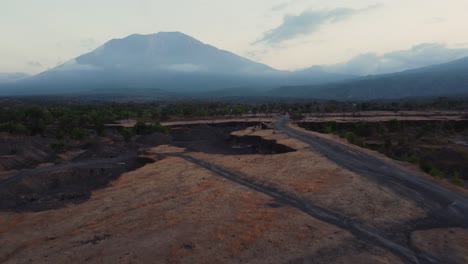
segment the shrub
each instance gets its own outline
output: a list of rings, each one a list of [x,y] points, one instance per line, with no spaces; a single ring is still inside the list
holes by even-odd
[[[353,127],[353,131],[359,136],[363,137],[367,137],[371,135],[372,134],[372,130],[371,126],[367,123],[360,122],[356,123],[355,123]]]
[[[401,160],[407,162],[414,164],[419,164],[419,158],[415,155],[405,155],[401,157]]]
[[[12,134],[16,134],[25,135],[30,134],[29,130],[22,124],[14,122],[8,122],[6,123],[0,124],[0,131],[8,132]]]
[[[391,139],[387,138],[388,139],[385,139],[384,145],[386,149],[388,149],[392,147],[393,145]]]
[[[426,161],[423,161],[422,163],[421,161],[419,166],[424,172],[428,173],[430,172],[433,165]]]
[[[60,152],[64,150],[65,146],[64,142],[54,142],[49,145],[50,148],[57,152]]]
[[[335,132],[337,128],[336,122],[330,121],[332,122],[327,122],[324,127],[322,131],[327,134],[331,134]]]
[[[390,131],[393,132],[399,131],[401,127],[400,121],[396,119],[395,119],[388,121],[388,126]]]
[[[81,128],[73,128],[70,133],[70,137],[74,139],[83,139],[85,137],[89,135],[89,134],[88,130]]]
[[[459,172],[455,172],[451,177],[450,180],[451,182],[457,185],[463,185],[464,182],[463,181],[460,177],[460,173]]]
[[[157,123],[155,123],[152,125],[154,133],[158,133],[169,134],[170,130],[168,127],[166,127],[162,126],[159,122]]]
[[[345,137],[349,143],[354,144],[357,142],[357,138],[355,134],[352,132],[347,132],[346,134],[345,132]]]
[[[142,122],[136,122],[138,123],[134,126],[133,131],[138,135],[146,135],[156,133],[160,133],[167,134],[169,133],[169,129],[168,128],[163,126],[159,123],[156,123],[148,125]]]
[[[133,128],[133,131],[138,135],[143,135],[150,134],[151,132],[151,128],[143,122],[139,121],[140,122],[137,122]]]
[[[295,112],[290,115],[290,119],[293,120],[297,121],[298,120],[302,120],[304,117],[301,113]]]
[[[92,140],[85,142],[82,147],[82,149],[88,149],[96,145],[97,144],[96,141]]]
[[[439,169],[434,166],[433,166],[429,172],[430,175],[435,177],[441,179],[445,178],[445,173],[443,172]]]
[[[126,128],[125,128],[121,130],[120,133],[123,137],[125,141],[126,142],[130,142],[134,134],[132,129]]]

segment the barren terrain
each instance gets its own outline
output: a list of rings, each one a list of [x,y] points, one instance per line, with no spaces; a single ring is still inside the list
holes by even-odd
[[[155,135],[128,143],[113,142],[103,153],[101,147],[81,152],[63,163],[16,171],[4,171],[0,179],[0,194],[2,198],[0,217],[0,263],[11,263],[270,263],[466,263],[468,256],[468,197],[453,186],[444,187],[426,177],[423,172],[414,173],[397,162],[331,137],[319,135],[288,124],[286,119],[279,118],[274,129],[269,129],[265,123],[272,120],[235,120],[210,122],[196,121],[166,124],[172,127],[170,138]],[[78,189],[69,189],[81,182]]]

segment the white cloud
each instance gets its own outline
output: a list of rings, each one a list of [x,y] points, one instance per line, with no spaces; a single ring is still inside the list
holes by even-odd
[[[87,64],[81,64],[79,63],[74,59],[69,61],[53,69],[55,71],[93,71],[100,70],[100,68],[96,66]]]
[[[203,67],[199,65],[189,64],[175,64],[171,65],[164,67],[169,70],[181,72],[198,72],[203,71]]]
[[[256,41],[255,44],[262,43],[273,45],[305,35],[309,35],[318,31],[322,26],[339,22],[350,18],[353,16],[379,7],[379,4],[362,9],[339,8],[323,11],[317,11],[307,10],[298,15],[287,15],[285,16],[281,25],[264,33],[263,37]]]
[[[407,50],[394,51],[381,55],[373,53],[368,53],[359,55],[344,63],[326,66],[324,66],[327,71],[340,73],[360,75],[382,74],[401,71],[423,67],[430,65],[444,63],[464,57],[468,56],[468,49],[450,49],[445,44],[435,43],[425,43],[423,44],[417,45]]]

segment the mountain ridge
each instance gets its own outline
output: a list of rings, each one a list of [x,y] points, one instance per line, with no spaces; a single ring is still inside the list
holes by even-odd
[[[160,32],[147,35],[133,34],[121,39],[112,39],[91,52],[79,56],[50,70],[31,77],[1,85],[0,95],[53,95],[126,94],[131,97],[136,90],[140,94],[146,93],[152,98],[176,95],[209,97],[211,93],[217,97],[233,95],[238,96],[266,96],[350,100],[370,100],[374,99],[459,94],[467,94],[468,74],[468,57],[442,64],[429,66],[395,73],[362,77],[344,74],[330,73],[324,67],[316,66],[296,71],[281,71],[202,42],[181,32]]]
[[[162,32],[148,35],[134,34],[121,39],[114,39],[107,42],[98,48],[90,52],[79,56],[57,67],[21,81],[9,89],[3,89],[3,93],[18,94],[33,94],[37,95],[50,94],[69,94],[92,93],[100,89],[110,91],[114,88],[119,89],[129,89],[129,95],[132,89],[150,89],[165,90],[169,92],[188,92],[195,93],[241,87],[250,87],[254,89],[269,87],[271,88],[289,84],[302,85],[313,83],[322,83],[346,79],[350,77],[337,74],[322,74],[309,75],[277,70],[269,66],[248,59],[204,43],[194,38],[179,32]]]
[[[368,76],[346,81],[329,84],[300,86],[286,86],[271,90],[269,95],[293,97],[341,100],[364,100],[387,99],[394,99],[414,97],[455,96],[468,96],[468,57],[449,62],[390,74],[374,75]]]

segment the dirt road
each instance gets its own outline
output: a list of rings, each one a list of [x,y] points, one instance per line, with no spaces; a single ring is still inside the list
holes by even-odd
[[[179,157],[213,172],[229,180],[242,185],[256,191],[267,195],[282,203],[298,209],[320,220],[347,230],[351,233],[358,239],[363,240],[387,250],[400,257],[404,261],[410,263],[419,263],[422,261],[427,261],[431,258],[420,252],[418,257],[413,251],[392,241],[381,234],[376,230],[370,228],[347,217],[309,203],[299,197],[295,197],[282,190],[280,190],[254,182],[235,173],[228,171],[225,169],[192,157],[190,156],[178,153],[179,154],[170,154],[169,156]]]
[[[143,158],[154,161],[140,164],[136,159],[135,165],[123,157],[102,160],[93,158],[91,165],[87,160],[48,168],[16,172],[0,182],[0,189],[9,198],[20,197],[10,190],[21,190],[24,203],[42,205],[80,194],[75,188],[81,186],[87,191],[83,200],[75,203],[54,204],[45,210],[0,210],[0,252],[0,263],[244,263],[468,263],[467,197],[438,185],[370,152],[289,125],[287,119],[279,119],[276,125],[277,129],[255,129],[241,125],[187,126],[173,132],[173,143],[166,145],[150,144],[142,145]],[[26,195],[29,186],[37,186],[44,199]],[[63,183],[63,175],[74,176]],[[113,181],[94,182],[101,178]],[[82,186],[83,179],[90,183]]]
[[[280,117],[276,123],[276,129],[292,137],[308,144],[324,156],[341,166],[347,169],[376,181],[380,184],[385,185],[408,198],[413,200],[423,207],[431,212],[432,217],[437,218],[439,223],[443,222],[448,227],[468,227],[468,198],[464,195],[448,189],[408,172],[375,156],[369,154],[356,148],[321,137],[315,136],[306,132],[290,126],[288,118]]]

